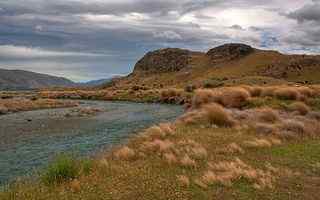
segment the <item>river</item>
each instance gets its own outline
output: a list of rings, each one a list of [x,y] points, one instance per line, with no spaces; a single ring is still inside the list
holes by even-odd
[[[115,145],[126,142],[129,137],[143,129],[159,123],[173,120],[183,112],[182,106],[121,102],[93,101],[80,101],[80,107],[85,107],[97,108],[103,110],[96,115],[92,116],[68,116],[66,115],[76,108],[51,109],[23,112],[0,116],[0,185],[13,180],[18,177],[32,174],[43,167],[53,158],[60,153],[70,153],[79,156],[88,156],[97,154],[99,151],[107,149]]]

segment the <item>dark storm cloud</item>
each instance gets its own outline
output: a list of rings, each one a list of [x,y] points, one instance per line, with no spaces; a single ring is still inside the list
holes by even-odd
[[[301,46],[310,48],[319,42],[318,15],[318,2],[309,0],[271,0],[267,2],[262,0],[168,0],[56,0],[1,0],[0,5],[0,67],[29,69],[61,75],[61,71],[68,77],[79,80],[88,79],[104,76],[108,73],[113,74],[121,73],[126,74],[130,72],[136,60],[148,51],[166,47],[179,47],[205,51],[211,47],[228,42],[244,42],[258,47],[283,49],[290,52],[290,44],[294,43]],[[293,20],[297,21],[299,25],[291,25]],[[82,69],[76,71],[77,66]],[[288,13],[283,15],[278,13]],[[307,26],[312,23],[312,27]]]
[[[313,4],[309,4],[295,11],[288,14],[289,17],[293,19],[297,19],[300,23],[302,23],[306,21],[316,21],[320,23],[320,3],[315,1]]]

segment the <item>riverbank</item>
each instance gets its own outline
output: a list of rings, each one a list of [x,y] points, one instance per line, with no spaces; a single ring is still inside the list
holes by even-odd
[[[190,110],[184,115],[174,122],[151,127],[130,140],[127,145],[115,148],[96,159],[90,161],[89,167],[78,162],[66,159],[58,161],[61,165],[55,164],[35,182],[18,182],[10,187],[7,191],[0,193],[0,197],[4,199],[294,199],[317,199],[318,193],[320,154],[319,122],[320,118],[319,108],[320,97],[318,88],[284,86],[278,87],[247,87],[242,87],[211,89],[195,91]]]

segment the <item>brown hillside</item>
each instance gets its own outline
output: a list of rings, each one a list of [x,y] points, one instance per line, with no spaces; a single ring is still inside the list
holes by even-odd
[[[195,52],[179,49],[163,49],[148,53],[135,65],[134,72],[128,76],[117,81],[114,85],[115,88],[127,88],[137,84],[143,86],[151,88],[175,87],[182,88],[191,84],[196,86],[206,84],[203,82],[214,82],[210,85],[220,85],[253,84],[279,84],[291,82],[308,83],[320,83],[320,56],[300,55],[286,55],[275,51],[271,51],[255,49],[245,44],[226,44],[221,46],[210,49],[207,53]]]

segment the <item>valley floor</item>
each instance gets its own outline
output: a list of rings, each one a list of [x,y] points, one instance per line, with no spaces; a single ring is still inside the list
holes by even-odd
[[[161,93],[160,98],[165,102],[176,102],[177,99],[190,105],[188,111],[174,122],[151,127],[130,140],[127,145],[116,148],[92,160],[77,160],[63,155],[50,165],[46,171],[42,173],[37,180],[21,180],[11,185],[0,194],[0,199],[146,199],[318,199],[320,174],[320,111],[320,92],[319,87],[295,87],[291,86],[263,87],[242,86],[241,87],[210,89],[199,89],[194,92],[182,93],[178,91]]]

